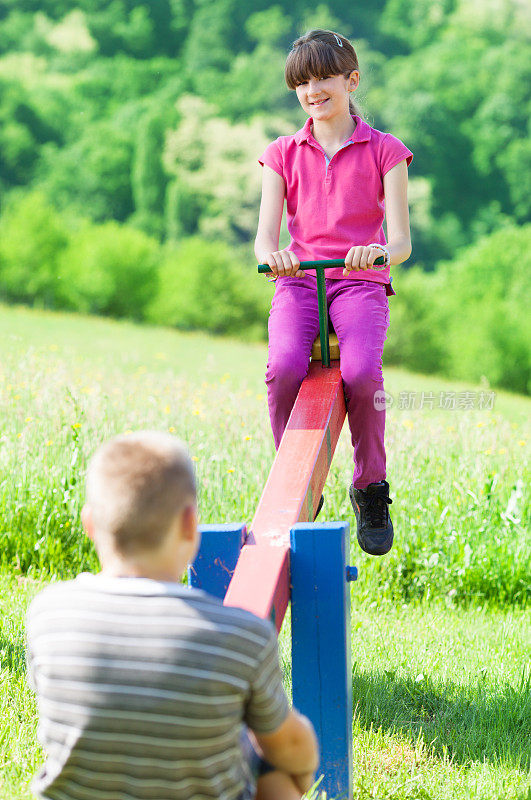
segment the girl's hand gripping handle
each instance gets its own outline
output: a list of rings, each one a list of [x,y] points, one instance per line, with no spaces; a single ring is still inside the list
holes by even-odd
[[[266,260],[268,268],[268,272],[277,277],[293,276],[294,277],[304,277],[305,273],[300,268],[300,263],[298,257],[292,252],[288,250],[281,250],[270,253],[266,256]]]
[[[345,260],[341,259],[335,259],[333,260],[325,260],[297,262],[301,269],[294,275],[297,277],[303,277],[304,275],[303,269],[320,269],[324,270],[334,268],[345,268]],[[268,258],[268,263],[260,264],[258,266],[258,273],[267,275],[276,274],[272,272],[272,268],[270,264],[270,258]],[[380,256],[374,261],[373,268],[379,266],[385,268],[385,256]]]

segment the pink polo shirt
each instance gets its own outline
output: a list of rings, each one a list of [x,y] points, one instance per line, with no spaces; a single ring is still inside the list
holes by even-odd
[[[284,178],[286,189],[287,226],[291,239],[288,249],[294,252],[300,260],[344,259],[351,246],[373,243],[387,244],[383,229],[385,210],[383,178],[386,172],[404,159],[410,164],[414,155],[398,138],[371,127],[358,116],[352,116],[357,125],[351,136],[334,155],[330,161],[311,133],[312,117],[308,118],[303,128],[292,135],[279,137],[269,145],[259,159],[260,164],[268,166]],[[391,284],[390,269],[384,270],[367,270],[351,272],[347,279],[364,279],[386,284],[386,294],[394,294]],[[343,279],[342,268],[326,270],[326,278]],[[308,270],[306,274],[315,274],[315,270]]]

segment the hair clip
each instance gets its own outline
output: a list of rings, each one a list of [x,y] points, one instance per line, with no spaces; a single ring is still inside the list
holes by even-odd
[[[338,46],[343,47],[343,43],[339,37],[335,34],[333,34],[335,38],[338,45]]]

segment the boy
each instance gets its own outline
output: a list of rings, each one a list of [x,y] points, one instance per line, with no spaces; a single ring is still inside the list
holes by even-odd
[[[271,625],[247,612],[224,606],[216,599],[178,583],[188,563],[193,560],[198,546],[195,476],[185,447],[169,434],[142,432],[114,438],[100,448],[90,462],[87,477],[87,501],[82,513],[83,526],[95,545],[103,569],[99,575],[83,574],[71,581],[51,585],[35,598],[28,613],[27,630],[29,677],[38,699],[40,721],[38,735],[48,757],[32,788],[41,797],[56,800],[277,800],[295,800],[311,787],[318,760],[315,736],[309,721],[290,708],[281,683],[275,632]]]

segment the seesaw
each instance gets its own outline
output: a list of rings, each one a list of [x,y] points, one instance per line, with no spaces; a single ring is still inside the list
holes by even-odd
[[[291,604],[292,682],[294,705],[313,722],[320,744],[320,789],[326,791],[328,798],[352,798],[352,703],[349,581],[357,579],[357,569],[347,564],[350,546],[348,522],[313,522],[346,413],[336,336],[329,337],[324,269],[345,266],[342,260],[301,262],[302,269],[316,269],[319,311],[320,335],[314,344],[308,373],[301,386],[251,524],[206,525],[201,527],[202,539],[200,550],[189,570],[189,584],[224,599],[224,604],[244,608],[263,618],[271,619],[279,632],[290,600]],[[270,273],[269,265],[258,265],[259,273]],[[384,263],[380,257],[374,265]]]

